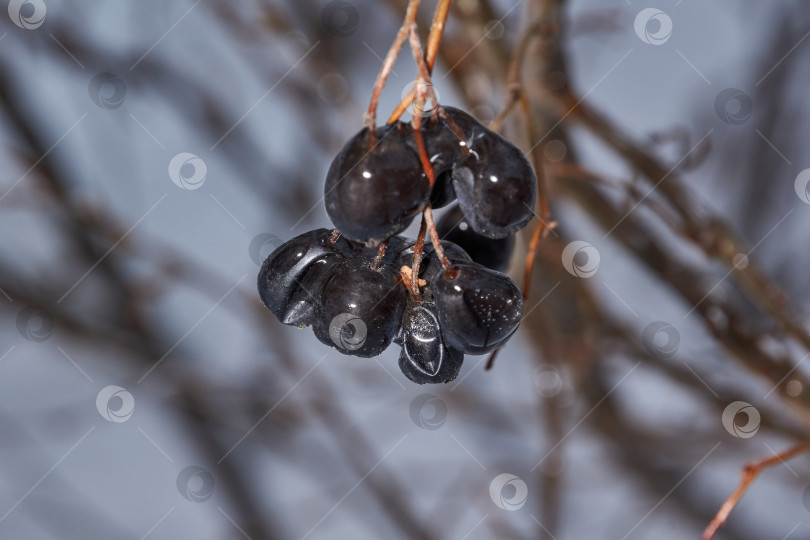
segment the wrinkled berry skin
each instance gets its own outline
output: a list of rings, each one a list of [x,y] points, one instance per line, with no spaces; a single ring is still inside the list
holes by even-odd
[[[536,176],[524,153],[508,140],[486,128],[465,112],[446,106],[445,111],[467,137],[455,161],[452,171],[452,180],[456,197],[471,227],[478,233],[490,238],[503,238],[523,228],[532,218],[536,195]],[[445,130],[450,131],[449,125]]]
[[[377,141],[371,145],[369,130],[365,128],[352,137],[334,159],[327,174],[325,189],[325,204],[328,215],[337,229],[348,239],[359,242],[377,242],[403,231],[429,200],[431,190],[428,179],[424,174],[418,156],[407,142],[414,136],[407,124],[397,123],[376,129]]]
[[[436,114],[422,122],[421,128],[426,151],[434,172],[435,178],[434,186],[431,192],[430,201],[432,208],[437,209],[444,207],[456,200],[456,195],[452,177],[452,169],[455,164],[466,157],[467,153],[466,149],[467,139],[474,133],[479,133],[487,129],[473,117],[462,110],[451,107],[444,107],[445,113],[462,133],[458,134],[448,123],[445,119]],[[418,149],[415,141],[411,135],[408,141],[414,152],[418,154]]]
[[[458,205],[454,205],[445,212],[436,224],[437,232],[442,239],[452,242],[460,247],[469,254],[473,261],[486,267],[501,272],[507,270],[515,245],[515,238],[513,234],[504,238],[492,239],[479,234],[473,230],[464,214]]]
[[[327,229],[318,229],[303,234],[290,240],[277,249],[266,258],[259,273],[257,283],[260,296],[263,302],[282,323],[302,327],[312,324],[314,315],[313,307],[319,300],[319,291],[337,266],[350,251],[349,245],[345,240],[339,239],[334,246],[329,243],[331,232]]]
[[[401,324],[402,330],[397,340],[403,348],[398,361],[401,371],[413,382],[420,384],[446,383],[456,379],[463,361],[463,353],[448,348],[444,342],[436,312],[435,304],[427,293],[418,304],[409,299]]]
[[[492,351],[507,340],[518,328],[522,315],[523,305],[521,291],[508,276],[473,263],[459,263],[454,265],[456,272],[440,273],[430,283],[443,335],[447,346],[468,354],[482,354]]]
[[[385,350],[397,334],[407,300],[407,292],[400,279],[398,270],[391,266],[382,265],[377,271],[370,267],[371,262],[362,257],[355,257],[342,262],[324,286],[313,325],[314,334],[322,343],[336,348],[343,354],[365,357],[377,356]]]

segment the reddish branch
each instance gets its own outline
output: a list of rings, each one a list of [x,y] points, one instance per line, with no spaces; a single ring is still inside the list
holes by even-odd
[[[420,0],[410,0],[406,12],[404,20],[383,62],[382,66],[375,82],[365,120],[365,122],[370,131],[371,145],[375,143],[376,116],[380,95],[393,68],[393,66],[406,39],[409,31],[415,22]]]
[[[427,67],[428,74],[431,74],[438,53],[450,7],[452,0],[440,0],[436,10],[427,43],[424,60]],[[416,86],[401,101],[389,117],[387,123],[392,123],[396,122],[413,102],[416,96]]]
[[[810,451],[810,443],[802,443],[791,448],[783,452],[761,460],[750,462],[743,468],[741,481],[732,494],[728,497],[704,531],[701,540],[711,540],[717,531],[727,520],[732,510],[743,496],[749,487],[764,469],[771,467],[794,457],[800,454]]]

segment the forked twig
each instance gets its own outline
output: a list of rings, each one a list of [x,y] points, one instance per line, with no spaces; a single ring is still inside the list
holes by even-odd
[[[437,57],[445,26],[452,0],[440,0],[437,6],[427,43],[424,60],[427,67],[428,74],[431,74]],[[416,85],[399,104],[389,117],[387,123],[390,124],[396,122],[413,102],[416,96]]]
[[[415,29],[417,25],[413,24],[409,32],[409,39],[412,51],[419,73],[414,89],[415,93],[414,112],[412,120],[413,131],[421,163],[432,188],[435,182],[435,175],[426,149],[421,131],[421,125],[422,111],[426,98],[430,96],[435,106],[439,107],[430,79],[430,73],[422,53],[421,44]],[[451,265],[445,254],[440,242],[433,218],[430,204],[428,201],[423,212],[423,220],[430,234],[433,247],[441,262],[443,267],[446,272],[451,270]]]
[[[365,116],[365,123],[369,129],[371,144],[375,143],[376,116],[380,95],[391,72],[394,64],[405,41],[411,28],[415,23],[420,0],[409,0],[404,20],[384,60],[373,89],[368,109]]]
[[[785,451],[767,458],[751,462],[745,465],[742,472],[742,478],[739,484],[732,494],[728,497],[704,531],[701,540],[711,540],[717,531],[727,520],[730,513],[745,493],[750,485],[764,469],[785,461],[802,453],[810,451],[810,443],[801,443]]]

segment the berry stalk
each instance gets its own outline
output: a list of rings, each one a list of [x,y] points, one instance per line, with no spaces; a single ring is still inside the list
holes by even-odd
[[[368,109],[365,116],[365,123],[368,127],[372,147],[376,141],[376,115],[381,93],[392,70],[393,66],[406,39],[410,28],[415,22],[420,0],[410,0],[408,5],[403,23],[398,32],[385,58],[382,66],[375,82]]]
[[[372,264],[372,269],[375,270],[379,269],[383,258],[385,255],[390,239],[390,238],[381,242],[378,249],[378,252]]]
[[[419,273],[423,252],[425,236],[426,236],[427,223],[423,216],[419,231],[414,248],[410,285],[410,289],[413,297],[418,303],[420,297],[419,284]]]
[[[448,273],[451,279],[455,277],[456,273],[446,256],[439,237],[433,218],[431,205],[428,202],[423,212],[424,221],[426,224],[431,237],[431,241],[444,269],[445,273]]]
[[[424,59],[427,69],[428,74],[432,74],[432,70],[435,64],[439,49],[452,0],[440,0],[437,6],[427,43]],[[415,87],[398,105],[389,117],[387,123],[390,124],[396,122],[414,101],[415,97]]]

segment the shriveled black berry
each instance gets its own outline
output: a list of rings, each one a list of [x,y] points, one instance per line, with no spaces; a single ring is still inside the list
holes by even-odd
[[[463,140],[448,128],[444,120],[437,115],[424,120],[421,127],[424,145],[435,176],[435,181],[430,196],[430,203],[433,208],[441,208],[454,201],[456,197],[452,181],[452,168],[462,155]],[[418,155],[418,147],[415,139],[412,135],[407,142],[414,152]]]
[[[323,288],[320,305],[313,323],[313,331],[321,342],[337,348],[340,353],[364,357],[373,357],[383,352],[398,333],[408,293],[400,281],[398,270],[391,266],[382,265],[378,270],[371,269],[371,261],[364,257],[355,257],[340,264]]]
[[[313,260],[309,266],[299,279],[296,287],[288,302],[286,311],[282,323],[303,328],[313,323],[318,307],[321,302],[321,293],[325,284],[336,272],[339,265],[343,262],[344,258],[333,254],[327,254]]]
[[[421,128],[426,151],[435,175],[435,181],[430,197],[431,206],[435,209],[441,208],[451,203],[456,199],[456,195],[452,180],[452,170],[454,165],[465,158],[467,154],[466,147],[467,141],[475,134],[487,129],[465,111],[451,107],[445,107],[445,113],[455,127],[451,127],[446,119],[437,114],[427,119],[422,123]],[[409,143],[418,156],[418,150],[415,140],[411,136]]]
[[[521,291],[508,276],[473,263],[459,263],[454,265],[456,271],[439,273],[429,284],[436,303],[438,317],[446,344],[450,347],[471,354],[483,354],[496,348],[507,340],[516,330],[520,323],[523,305]]]
[[[339,238],[335,245],[330,244],[331,231],[327,229],[318,229],[303,234],[290,240],[277,249],[266,258],[259,273],[257,283],[260,296],[263,302],[282,323],[300,326],[305,326],[312,323],[312,304],[317,302],[319,291],[334,264],[342,260],[344,255],[350,254],[351,249],[345,240]]]
[[[422,169],[418,156],[407,142],[414,136],[409,125],[398,123],[376,129],[376,141],[372,143],[369,131],[365,128],[352,137],[334,159],[327,174],[325,189],[325,204],[328,215],[338,230],[349,239],[360,242],[379,241],[399,233],[407,227],[430,198],[430,184]]]
[[[410,380],[418,384],[451,382],[458,375],[463,361],[463,353],[448,348],[444,342],[436,312],[435,303],[429,295],[423,295],[420,304],[410,299],[403,316],[401,333],[397,340],[403,348],[398,361],[401,370]]]
[[[472,228],[478,233],[491,238],[503,238],[524,227],[532,217],[536,193],[536,176],[530,164],[521,150],[506,139],[486,128],[465,112],[451,107],[444,107],[448,116],[464,134],[466,138],[454,163],[452,178],[456,197]],[[453,131],[447,126],[446,131]]]
[[[492,239],[479,234],[473,230],[464,214],[458,205],[454,205],[445,212],[436,224],[437,231],[440,237],[456,244],[469,254],[473,261],[494,270],[503,271],[507,268],[515,245],[515,238],[513,234],[504,238]]]

